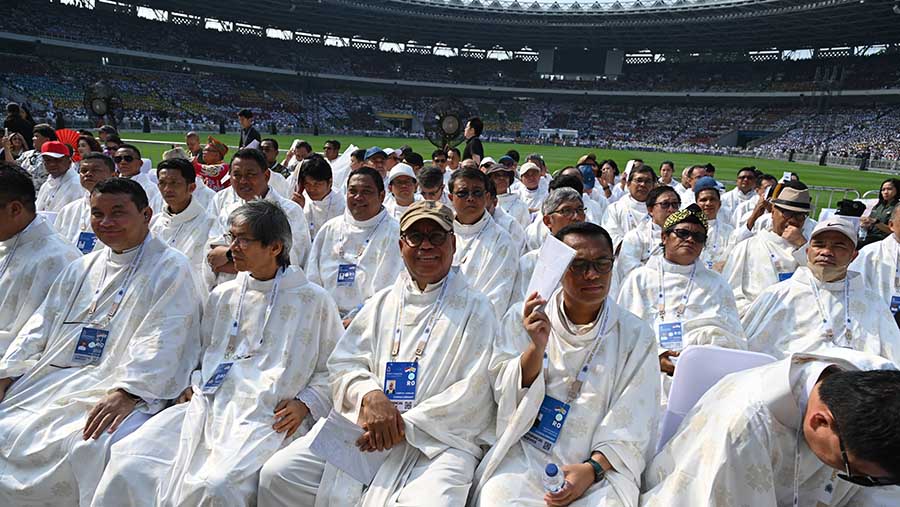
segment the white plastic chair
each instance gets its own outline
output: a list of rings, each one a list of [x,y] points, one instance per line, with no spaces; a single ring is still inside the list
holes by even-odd
[[[689,346],[679,355],[667,405],[660,430],[660,436],[657,447],[657,454],[661,450],[678,429],[683,419],[705,393],[720,380],[728,374],[761,366],[775,361],[774,357],[761,353],[730,349],[714,346]]]

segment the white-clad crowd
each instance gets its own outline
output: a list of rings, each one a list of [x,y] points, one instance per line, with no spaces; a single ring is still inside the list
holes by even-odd
[[[725,192],[706,166],[691,166],[675,181],[671,161],[656,170],[634,160],[620,176],[615,162],[587,155],[552,176],[539,154],[508,153],[497,161],[477,153],[480,122],[467,124],[467,161],[454,152],[435,151],[431,166],[405,151],[326,147],[325,156],[293,149],[281,166],[276,143],[238,150],[225,167],[222,189],[213,192],[203,181],[209,169],[175,151],[146,173],[138,147],[122,144],[112,156],[92,152],[73,165],[66,145],[51,140],[40,147],[48,179],[36,190],[29,168],[0,164],[0,505],[19,506],[543,506],[900,506],[900,327],[900,209],[892,213],[889,237],[858,250],[858,226],[840,215],[815,223],[807,186],[741,169],[735,189]],[[660,436],[674,381],[702,365],[679,362],[688,346],[765,353],[769,364],[726,376],[703,395],[668,439]],[[543,276],[542,247],[560,242],[573,254],[553,294],[526,293],[533,274]]]

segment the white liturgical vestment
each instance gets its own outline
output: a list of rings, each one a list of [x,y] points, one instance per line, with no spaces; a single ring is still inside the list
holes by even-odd
[[[472,288],[480,291],[487,296],[494,308],[495,317],[499,321],[510,305],[518,268],[518,251],[511,238],[491,217],[486,211],[476,224],[467,225],[454,221],[454,233],[456,237],[456,249],[453,264],[459,267]]]
[[[4,353],[27,321],[44,300],[52,283],[68,264],[82,255],[78,250],[56,233],[44,217],[37,215],[33,221],[16,235],[5,241],[0,241],[0,354]]]
[[[634,270],[644,265],[653,257],[660,256],[663,251],[661,244],[661,238],[662,228],[653,221],[649,220],[643,222],[636,228],[625,234],[621,244],[619,254],[615,262],[615,269],[622,280]]]
[[[629,194],[624,196],[609,206],[601,224],[611,236],[615,248],[619,245],[629,231],[638,227],[641,223],[650,219],[645,202],[640,202],[636,200]]]
[[[93,234],[90,219],[91,221],[90,195],[83,191],[83,197],[67,204],[59,213],[56,217],[53,225],[57,232],[72,245],[77,245],[80,237],[82,233],[86,233]],[[93,252],[101,249],[105,246],[98,238],[94,243]]]
[[[193,282],[189,260],[149,234],[142,245],[117,255],[108,248],[88,254],[69,264],[52,285],[44,301],[0,360],[0,378],[18,377],[0,404],[0,450],[0,506],[89,505],[105,465],[113,436],[105,431],[98,439],[81,439],[89,411],[107,394],[119,388],[141,399],[123,424],[162,409],[166,400],[175,399],[189,383],[190,373],[199,360],[201,299]],[[99,357],[94,364],[79,362],[74,353],[85,348],[80,338],[84,327],[102,328],[109,332]],[[115,298],[124,286],[124,297],[114,312]],[[90,309],[95,298],[98,302],[92,315]]]
[[[187,208],[177,214],[171,214],[168,205],[164,205],[160,213],[153,216],[150,223],[150,230],[157,238],[184,254],[190,259],[196,275],[200,279],[206,260],[206,246],[212,235],[218,231],[215,217],[208,214],[201,204],[192,198]]]
[[[82,197],[84,193],[84,189],[80,184],[80,180],[78,175],[74,169],[70,168],[61,177],[57,178],[50,177],[42,184],[37,194],[36,207],[37,212],[48,212],[57,213],[61,211],[65,205]]]
[[[890,308],[892,296],[900,298],[900,242],[895,234],[891,234],[883,240],[867,245],[860,250],[859,254],[850,267],[850,271],[856,271],[860,273],[867,288],[878,294],[879,298]]]
[[[343,195],[332,189],[322,200],[318,201],[313,200],[304,192],[304,205],[303,207],[304,215],[308,223],[311,240],[314,240],[321,228],[331,219],[343,215],[346,208],[346,201]]]
[[[292,238],[292,246],[290,250],[291,264],[301,266],[305,265],[311,245],[309,228],[302,209],[299,205],[290,200],[283,197],[270,187],[266,193],[265,200],[279,205],[286,215],[291,226]],[[240,198],[231,186],[217,193],[210,205],[209,214],[217,218],[220,229],[224,234],[228,231],[228,217],[233,211],[247,202]]]
[[[700,258],[705,264],[708,269],[712,269],[718,265],[723,267],[727,257],[729,241],[734,231],[734,227],[720,219],[708,220],[707,241]],[[720,212],[719,216],[723,216]]]
[[[205,304],[201,329],[203,351],[200,369],[193,372],[190,388],[194,394],[189,402],[176,405],[155,416],[137,431],[113,446],[110,460],[93,502],[96,507],[113,505],[146,506],[189,506],[210,505],[239,507],[255,505],[259,471],[266,460],[285,444],[285,434],[273,430],[275,408],[279,402],[299,397],[311,410],[298,431],[302,435],[318,417],[327,416],[332,404],[326,362],[343,330],[332,300],[323,289],[309,282],[300,268],[291,266],[276,280],[259,281],[245,273],[216,287]],[[211,394],[204,394],[202,388],[221,362],[234,361],[222,384]],[[235,351],[240,358],[241,345],[259,340],[244,359],[228,359]],[[240,331],[233,337],[231,327],[240,310]],[[243,283],[247,289],[241,301]],[[272,307],[268,320],[266,316],[270,303]]]
[[[164,205],[157,183],[152,181],[148,173],[142,172],[130,178],[128,178],[140,184],[143,189],[144,189],[148,199],[148,205],[150,205],[153,212],[157,213],[161,210],[155,206],[159,206]]]
[[[539,185],[536,190],[529,190],[524,184],[517,188],[516,192],[519,198],[525,205],[528,210],[535,210],[539,211],[543,202],[547,197],[549,193],[548,188],[543,185]]]
[[[393,284],[404,266],[399,248],[399,223],[388,215],[383,207],[380,212],[369,220],[361,221],[354,219],[349,211],[328,221],[320,231],[313,244],[306,271],[311,282],[325,288],[336,302],[342,316],[364,303],[377,292]],[[353,273],[348,276],[349,269]]]
[[[761,293],[742,318],[742,323],[747,335],[749,349],[782,358],[796,352],[812,352],[829,347],[844,347],[883,357],[894,362],[900,361],[900,332],[887,306],[881,304],[878,295],[866,286],[858,273],[851,272],[842,280],[823,283],[806,267],[800,267],[791,279],[774,285]],[[846,310],[849,301],[849,315]]]
[[[838,472],[819,460],[800,433],[799,428],[809,396],[805,386],[813,384],[824,369],[833,364],[845,371],[864,369],[895,369],[877,358],[857,353],[858,357],[850,360],[806,354],[796,354],[787,359],[727,376],[706,392],[682,422],[678,431],[649,465],[644,475],[641,507],[707,506],[712,507],[744,506],[803,507],[885,507],[900,505],[900,495],[896,487],[861,487],[835,477]]]
[[[517,250],[517,254],[521,255],[525,253],[526,235],[525,228],[520,225],[515,219],[501,208],[502,207],[496,206],[491,216],[497,224],[510,235]]]
[[[722,274],[732,288],[739,315],[743,316],[749,307],[762,291],[794,273],[801,264],[805,264],[805,249],[795,251],[794,247],[788,241],[769,230],[762,230],[751,237],[735,245],[731,250],[726,261]]]
[[[614,506],[636,506],[646,453],[652,446],[658,420],[659,386],[656,341],[649,326],[619,306],[609,297],[605,303],[609,312],[601,311],[596,321],[588,325],[573,325],[562,309],[562,292],[558,290],[545,307],[551,327],[546,353],[549,367],[539,374],[529,388],[522,388],[521,354],[532,342],[522,323],[522,304],[514,305],[506,315],[492,354],[490,370],[498,406],[496,422],[497,441],[479,465],[473,503],[482,507],[524,506],[543,507],[542,471],[548,462],[564,465],[583,463],[594,452],[601,452],[616,470],[608,473],[605,481],[591,485],[580,498],[569,505],[575,507]],[[545,395],[564,402],[576,375],[588,359],[598,337],[597,350],[579,394],[571,403],[559,437],[548,454],[521,439],[535,422]]]
[[[387,361],[413,361],[417,346],[426,335],[424,331],[433,320],[433,328],[420,359],[414,407],[402,414],[405,425],[405,441],[391,449],[368,488],[338,469],[319,460],[309,450],[311,432],[278,453],[270,462],[286,465],[293,476],[289,482],[261,483],[259,506],[298,505],[324,507],[382,507],[386,505],[425,505],[441,507],[464,506],[476,466],[483,452],[475,439],[489,427],[495,414],[488,373],[492,341],[497,329],[497,321],[486,298],[471,287],[458,269],[452,268],[447,278],[420,290],[405,271],[391,287],[378,293],[363,308],[344,333],[328,361],[335,409],[350,421],[356,422],[363,397],[370,391],[383,391]],[[393,342],[399,324],[400,336],[399,351],[392,356]]]
[[[507,193],[497,195],[498,203],[498,207],[501,207],[505,212],[511,216],[525,229],[531,222],[531,215],[528,207],[520,197],[518,193],[508,192]]]

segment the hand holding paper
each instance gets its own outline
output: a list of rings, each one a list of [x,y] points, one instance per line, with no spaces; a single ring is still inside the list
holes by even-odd
[[[558,286],[564,274],[575,255],[575,250],[557,239],[553,235],[548,235],[543,244],[539,253],[538,260],[535,267],[526,292],[526,297],[536,292],[545,300],[549,299]]]

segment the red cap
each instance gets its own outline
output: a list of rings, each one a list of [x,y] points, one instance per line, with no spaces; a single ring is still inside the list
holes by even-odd
[[[41,152],[43,156],[48,156],[54,158],[59,158],[72,156],[69,149],[66,145],[58,141],[48,141],[43,144],[41,148]]]

